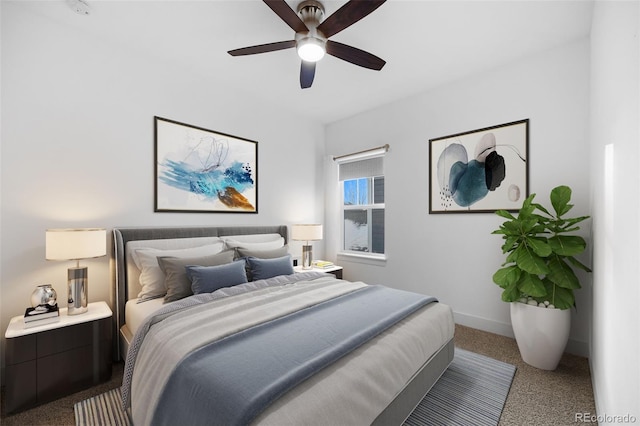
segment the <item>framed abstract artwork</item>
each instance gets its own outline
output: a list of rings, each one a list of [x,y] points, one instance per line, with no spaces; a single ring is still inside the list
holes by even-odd
[[[528,157],[529,119],[518,121],[433,139],[429,140],[429,160],[430,164],[429,183],[429,213],[467,213],[490,212],[501,209],[517,212],[525,198],[529,195],[528,180]]]
[[[258,205],[257,142],[159,117],[154,117],[155,141],[155,212],[215,212],[238,213],[258,213]]]

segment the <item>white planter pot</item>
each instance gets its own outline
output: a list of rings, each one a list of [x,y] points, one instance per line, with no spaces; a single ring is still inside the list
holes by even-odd
[[[562,356],[569,337],[571,313],[569,309],[565,310],[543,308],[518,302],[511,302],[511,321],[517,344],[523,360],[528,364],[540,369],[549,370],[555,370]]]

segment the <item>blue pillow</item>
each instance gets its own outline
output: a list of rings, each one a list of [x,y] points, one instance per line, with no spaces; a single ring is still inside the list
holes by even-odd
[[[229,287],[248,282],[245,270],[245,261],[242,259],[227,264],[216,266],[185,266],[186,272],[191,282],[191,287],[194,294],[210,293],[224,287]]]
[[[247,258],[253,280],[267,279],[273,277],[281,275],[289,275],[294,273],[290,254],[282,257],[267,259],[262,259],[254,257],[249,257]]]

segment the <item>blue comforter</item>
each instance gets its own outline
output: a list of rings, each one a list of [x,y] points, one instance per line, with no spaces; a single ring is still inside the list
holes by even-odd
[[[359,290],[236,334],[203,347],[192,353],[177,366],[164,389],[152,421],[154,425],[198,424],[247,425],[273,401],[316,372],[345,355],[426,304],[435,301],[434,298],[379,286],[369,286]]]

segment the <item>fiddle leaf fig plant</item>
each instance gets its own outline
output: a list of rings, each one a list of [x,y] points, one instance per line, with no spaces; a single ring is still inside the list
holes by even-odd
[[[491,233],[502,235],[503,240],[502,251],[507,255],[505,263],[493,276],[493,281],[503,289],[502,300],[508,302],[531,300],[560,309],[568,309],[575,305],[574,290],[582,288],[573,268],[578,268],[588,272],[592,271],[574,257],[586,250],[586,241],[581,237],[572,233],[580,229],[577,224],[589,218],[589,216],[570,218],[563,217],[574,207],[570,202],[572,191],[568,186],[558,186],[551,191],[550,200],[554,213],[550,213],[544,206],[533,202],[536,194],[532,194],[525,199],[517,217],[505,210],[499,210],[494,212],[507,220],[496,230]]]

